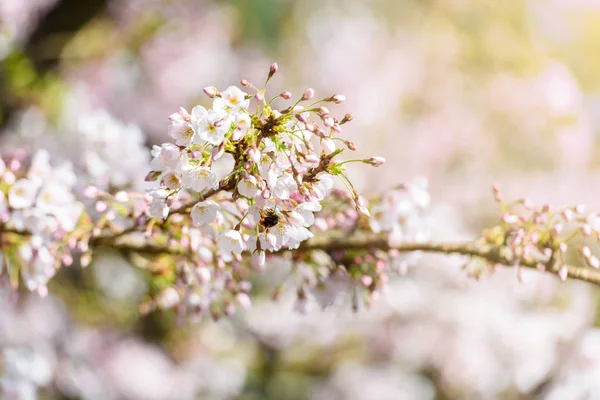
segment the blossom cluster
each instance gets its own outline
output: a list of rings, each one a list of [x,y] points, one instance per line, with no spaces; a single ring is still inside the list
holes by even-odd
[[[77,132],[82,150],[81,159],[84,168],[89,177],[89,182],[103,189],[116,188],[127,188],[131,186],[140,189],[143,182],[144,170],[148,166],[149,158],[144,142],[144,136],[139,128],[132,124],[125,124],[119,121],[103,110],[82,113],[77,122]]]
[[[186,245],[195,231],[202,233],[198,235],[203,243],[198,249],[217,258],[198,256],[194,275],[183,280],[196,282],[192,292],[203,292],[197,288],[215,276],[225,274],[223,286],[230,280],[232,272],[222,267],[200,279],[197,269],[215,262],[220,265],[241,263],[243,251],[251,254],[251,264],[258,269],[264,268],[267,253],[298,249],[304,241],[314,236],[311,229],[315,224],[315,217],[335,184],[335,178],[346,185],[358,213],[368,215],[368,208],[346,176],[344,163],[335,158],[346,149],[355,150],[354,144],[340,137],[342,126],[353,118],[349,113],[341,119],[335,118],[324,104],[343,102],[344,96],[336,95],[315,101],[313,89],[307,89],[293,104],[281,109],[274,109],[273,102],[292,99],[291,92],[284,92],[267,101],[265,89],[260,89],[244,79],[241,83],[251,94],[233,85],[220,92],[216,87],[205,88],[205,92],[212,100],[212,107],[195,106],[190,112],[182,108],[170,116],[169,134],[174,141],[153,147],[152,169],[146,180],[158,182],[158,187],[150,190],[149,215],[168,225],[169,220],[189,209],[190,224],[184,235]],[[385,162],[380,157],[357,161],[377,166]],[[245,289],[236,288],[238,303],[246,303]],[[267,81],[277,72],[277,64],[272,64]],[[251,100],[257,103],[256,111],[251,111]]]
[[[46,283],[54,274],[57,263],[71,264],[73,260],[66,242],[70,232],[74,231],[83,209],[82,203],[78,202],[73,191],[76,181],[71,165],[68,161],[53,167],[50,162],[50,154],[44,150],[39,150],[28,161],[26,152],[18,151],[6,160],[0,159],[0,213],[3,233],[8,233],[2,236],[2,255],[1,266],[6,269],[11,278],[11,282],[15,285],[19,282],[18,269],[27,288],[42,295],[47,293]],[[11,238],[10,232],[22,234]]]
[[[510,251],[513,263],[517,268],[519,280],[521,277],[520,265],[526,264],[533,266],[542,272],[548,270],[557,273],[561,280],[566,280],[568,276],[568,263],[575,257],[579,258],[582,264],[594,269],[600,268],[600,260],[593,254],[590,248],[590,239],[596,242],[600,242],[600,226],[598,214],[585,214],[585,207],[581,204],[557,208],[550,204],[537,205],[527,198],[521,198],[511,202],[506,202],[498,185],[493,185],[493,192],[495,200],[499,203],[501,211],[500,223],[494,227],[484,230],[480,241],[484,243],[507,247]],[[478,266],[468,271],[473,277],[479,277],[484,270],[484,264]],[[489,262],[486,266],[494,268],[494,264]],[[573,249],[577,252],[569,251]]]

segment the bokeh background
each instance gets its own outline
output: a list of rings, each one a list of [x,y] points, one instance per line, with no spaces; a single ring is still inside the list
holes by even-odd
[[[344,131],[357,145],[360,156],[383,155],[389,162],[375,171],[357,166],[349,174],[363,193],[373,194],[419,175],[428,178],[433,201],[429,214],[433,239],[458,241],[473,238],[499,215],[490,193],[490,183],[500,183],[506,197],[524,197],[560,205],[587,204],[594,211],[600,188],[600,0],[125,0],[0,0],[0,144],[3,150],[17,146],[49,148],[54,156],[111,177],[111,182],[141,190],[149,159],[147,147],[167,140],[167,117],[181,105],[187,108],[206,101],[201,91],[204,86],[226,87],[244,78],[261,84],[272,61],[281,67],[271,85],[274,94],[285,89],[297,95],[310,86],[320,95],[344,93],[348,100],[335,110],[356,116]],[[390,283],[389,289],[372,309],[352,313],[346,298],[324,311],[316,308],[305,316],[294,312],[293,282],[285,287],[278,303],[270,300],[287,266],[275,265],[255,283],[255,306],[226,320],[187,322],[163,311],[140,315],[137,307],[153,284],[146,271],[133,268],[123,257],[105,248],[87,269],[63,268],[51,283],[49,298],[17,296],[1,290],[0,331],[3,399],[84,399],[592,399],[600,398],[600,338],[597,288],[578,282],[561,283],[556,277],[526,271],[520,284],[513,269],[500,270],[478,281],[467,278],[461,258],[422,256]],[[110,135],[89,129],[89,118],[111,120]]]

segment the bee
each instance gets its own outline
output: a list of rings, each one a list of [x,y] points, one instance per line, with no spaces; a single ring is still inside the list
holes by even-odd
[[[260,225],[267,229],[267,230],[275,226],[279,223],[280,218],[276,211],[274,209],[268,208],[263,208],[265,209],[261,209],[260,214],[261,215],[260,220]]]

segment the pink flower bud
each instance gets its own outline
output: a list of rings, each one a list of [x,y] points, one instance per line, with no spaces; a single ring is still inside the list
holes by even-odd
[[[248,309],[251,307],[252,303],[250,297],[245,293],[238,293],[236,296],[236,300],[239,305],[244,309]]]
[[[344,140],[344,143],[347,147],[349,149],[352,151],[356,151],[357,149],[356,145],[352,142],[347,140]]]
[[[11,185],[15,183],[16,179],[15,175],[13,172],[9,171],[5,171],[2,177],[2,179],[6,184]]]
[[[120,191],[115,194],[115,199],[116,201],[121,203],[125,203],[129,201],[129,194],[125,191]]]
[[[337,104],[342,103],[346,98],[345,96],[340,94],[337,94],[332,97],[332,101]]]
[[[175,288],[169,287],[160,294],[157,299],[157,304],[159,308],[164,309],[168,309],[173,307],[179,303],[180,297],[178,293]]]
[[[567,267],[563,265],[559,270],[558,273],[559,276],[562,281],[566,281],[566,280],[568,276],[568,271]]]
[[[537,263],[536,265],[536,269],[538,269],[540,271],[544,272],[546,270],[546,266],[542,263]]]
[[[11,161],[10,159],[8,166],[10,170],[14,171],[18,171],[21,167],[21,161],[17,159],[12,159]]]
[[[70,253],[65,253],[62,257],[62,263],[64,266],[68,266],[72,265],[73,261],[73,257],[72,256]]]
[[[288,100],[292,97],[292,96],[291,92],[287,91],[284,92],[280,95],[283,99]]]
[[[146,175],[145,180],[147,182],[153,182],[157,180],[160,177],[161,173],[160,171],[151,171]]]
[[[217,88],[213,86],[209,86],[211,87],[205,87],[203,90],[205,94],[211,98],[213,98],[220,95],[220,94]]]
[[[555,224],[552,229],[554,233],[558,235],[562,232],[563,228],[563,225],[561,224]]]
[[[307,88],[302,97],[302,100],[309,100],[313,98],[314,96],[314,90],[311,88]]]
[[[270,198],[271,197],[271,193],[269,189],[270,188],[265,188],[261,193],[262,198],[265,199],[265,200]]]
[[[376,167],[380,166],[384,164],[386,160],[382,157],[372,157],[369,159],[363,160],[363,162],[373,166]]]
[[[590,258],[592,255],[590,248],[587,246],[583,246],[580,251],[581,251],[581,254],[586,258]]]
[[[563,242],[562,241],[559,245],[559,250],[564,253],[567,251],[568,247],[567,243]]]
[[[246,79],[242,79],[240,82],[241,85],[245,87],[250,86],[249,80],[248,82]]]
[[[273,63],[270,67],[269,72],[269,78],[271,78],[278,70],[278,65],[277,63]]]
[[[367,275],[364,275],[360,277],[360,281],[361,281],[363,285],[367,286],[371,286],[372,282],[373,284],[373,279],[371,276]]]
[[[589,224],[585,224],[581,226],[581,230],[584,236],[590,236],[592,233],[592,229],[590,225]]]
[[[105,212],[108,207],[107,203],[103,201],[97,201],[95,204],[95,210],[99,213]]]
[[[345,124],[343,123],[349,122],[353,120],[353,115],[349,113],[348,112],[340,122],[340,124]]]
[[[519,219],[518,216],[511,214],[506,214],[506,213],[502,215],[502,221],[508,224],[513,224],[517,223]]]
[[[589,265],[594,268],[596,269],[600,268],[600,261],[597,257],[593,256],[591,256],[588,260]]]
[[[330,113],[329,109],[324,106],[320,106],[322,107],[319,107],[319,112],[321,116],[325,116],[330,114]]]
[[[253,97],[258,101],[262,101],[264,98],[263,94],[261,92],[257,92],[255,96]]]
[[[296,117],[299,121],[306,124],[307,122],[308,124],[308,119],[302,114],[297,114]]]
[[[100,191],[99,190],[97,187],[93,186],[88,186],[84,189],[83,194],[83,196],[86,198],[92,199],[97,197],[98,196]]]
[[[260,271],[264,269],[265,261],[266,257],[265,252],[261,250],[258,250],[253,253],[251,263],[254,268]]]
[[[90,253],[86,253],[82,255],[80,259],[80,263],[81,267],[85,267],[84,268],[90,265],[91,261],[91,255]]]

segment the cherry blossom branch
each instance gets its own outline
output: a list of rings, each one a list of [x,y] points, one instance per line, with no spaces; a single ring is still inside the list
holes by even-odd
[[[426,179],[416,178],[366,201],[346,174],[346,164],[358,162],[377,167],[386,161],[380,157],[361,159],[341,157],[357,147],[342,136],[342,125],[352,120],[351,113],[338,120],[326,106],[345,101],[341,94],[314,101],[314,89],[308,88],[291,106],[277,110],[266,99],[266,89],[242,79],[246,91],[232,85],[222,92],[213,86],[203,90],[213,101],[210,109],[197,105],[189,112],[182,108],[169,116],[169,136],[173,140],[151,149],[152,160],[145,181],[156,183],[143,194],[121,190],[115,193],[91,183],[81,194],[86,202],[80,202],[72,169],[50,164],[50,153],[42,149],[31,156],[19,153],[0,161],[0,239],[10,243],[8,254],[19,268],[9,270],[13,282],[23,281],[28,289],[46,295],[48,281],[59,267],[71,265],[78,256],[80,265],[86,267],[99,247],[115,248],[140,267],[169,273],[151,275],[160,293],[151,293],[151,307],[174,308],[183,313],[209,313],[214,319],[249,306],[252,284],[248,279],[248,269],[263,270],[267,256],[284,256],[292,260],[299,309],[303,309],[307,299],[340,285],[353,293],[353,309],[364,301],[368,306],[389,280],[389,274],[407,260],[398,255],[417,251],[468,256],[482,262],[469,264],[468,274],[476,277],[498,265],[531,268],[600,285],[600,260],[585,243],[594,238],[600,244],[600,217],[586,214],[580,205],[556,209],[548,204],[537,206],[526,199],[506,203],[497,185],[493,189],[501,214],[497,225],[483,231],[477,240],[465,243],[429,243],[430,227],[425,214],[430,202]],[[584,260],[582,268],[564,263],[567,250],[577,250]],[[292,93],[284,92],[274,97],[290,101]],[[270,68],[267,83],[279,67],[275,63]],[[122,129],[118,124],[108,122],[114,131]],[[107,121],[101,118],[96,123],[107,126]],[[346,189],[334,188],[337,181]]]
[[[545,271],[559,276],[559,268],[567,268],[567,276],[572,279],[580,280],[600,286],[600,271],[585,267],[570,265],[559,266],[543,257],[530,257],[526,259],[516,257],[509,246],[501,246],[482,243],[477,241],[461,243],[427,242],[406,242],[392,248],[384,238],[370,236],[362,237],[353,237],[335,238],[324,236],[313,238],[305,242],[300,246],[299,251],[305,251],[322,250],[328,252],[356,250],[378,250],[387,251],[394,249],[402,253],[417,251],[445,254],[456,254],[478,258],[494,264],[500,264],[506,266],[517,266],[539,270],[539,264],[546,266]],[[192,250],[179,245],[162,245],[157,243],[141,242],[122,240],[112,240],[107,237],[97,241],[97,245],[108,246],[122,250],[151,254],[192,255]],[[282,250],[278,253],[290,252],[292,250]]]
[[[539,264],[547,266],[546,271],[559,275],[559,266],[542,257],[532,257],[525,259],[515,257],[509,246],[500,246],[476,242],[458,243],[447,243],[424,242],[420,243],[403,243],[393,248],[400,252],[420,251],[434,253],[457,254],[480,258],[492,263],[501,264],[507,266],[520,265],[518,266],[539,270]],[[381,238],[348,238],[333,240],[316,238],[307,242],[305,246],[300,247],[309,250],[324,250],[328,251],[375,248],[386,251],[391,249],[386,240]],[[568,277],[597,285],[600,285],[600,271],[585,267],[580,267],[572,265],[565,265]]]

